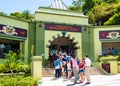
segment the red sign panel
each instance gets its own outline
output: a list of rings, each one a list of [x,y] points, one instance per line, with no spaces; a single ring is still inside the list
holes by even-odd
[[[27,36],[27,30],[23,29],[10,26],[5,25],[1,25],[0,23],[0,34],[4,34],[10,36],[15,36],[22,37],[26,38]]]
[[[49,23],[45,23],[45,29],[47,30],[51,30],[64,31],[77,32],[81,32],[81,26],[71,25],[57,24]]]
[[[111,30],[109,31],[99,31],[99,38],[102,39],[115,39],[120,38],[120,30]]]

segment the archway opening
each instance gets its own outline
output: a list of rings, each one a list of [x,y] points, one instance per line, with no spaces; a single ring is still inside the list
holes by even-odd
[[[58,36],[60,37],[58,37],[53,39],[53,41],[50,41],[49,52],[49,58],[48,58],[50,61],[50,65],[54,66],[52,65],[54,65],[54,60],[60,56],[60,54],[66,53],[68,55],[69,53],[70,56],[74,56],[75,58],[76,54],[76,50],[79,48],[77,47],[76,46],[78,42],[74,42],[74,39],[70,39],[70,37],[61,36],[63,37]]]

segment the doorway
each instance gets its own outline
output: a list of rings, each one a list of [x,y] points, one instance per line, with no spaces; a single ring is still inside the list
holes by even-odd
[[[0,58],[4,58],[4,53],[9,53],[10,50],[18,54],[19,54],[20,45],[20,41],[16,40],[6,39],[4,38],[0,38]]]

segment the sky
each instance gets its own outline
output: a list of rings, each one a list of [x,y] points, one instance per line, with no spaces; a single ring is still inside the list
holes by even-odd
[[[54,0],[0,0],[0,12],[5,12],[3,13],[9,14],[13,12],[23,12],[25,10],[29,10],[33,15],[34,13],[38,8],[39,6],[46,7],[50,6],[53,1]],[[68,6],[72,5],[72,0],[62,0],[66,6]]]

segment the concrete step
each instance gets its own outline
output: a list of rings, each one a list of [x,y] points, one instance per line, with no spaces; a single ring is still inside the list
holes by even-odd
[[[90,71],[91,75],[104,75],[104,72],[99,68],[95,67],[91,67]]]
[[[42,68],[42,76],[45,77],[53,77],[54,75],[54,68]]]
[[[45,77],[54,77],[55,76],[54,73],[54,68],[42,68],[42,76]],[[91,75],[104,75],[104,74],[100,68],[95,67],[91,67],[90,71]]]

